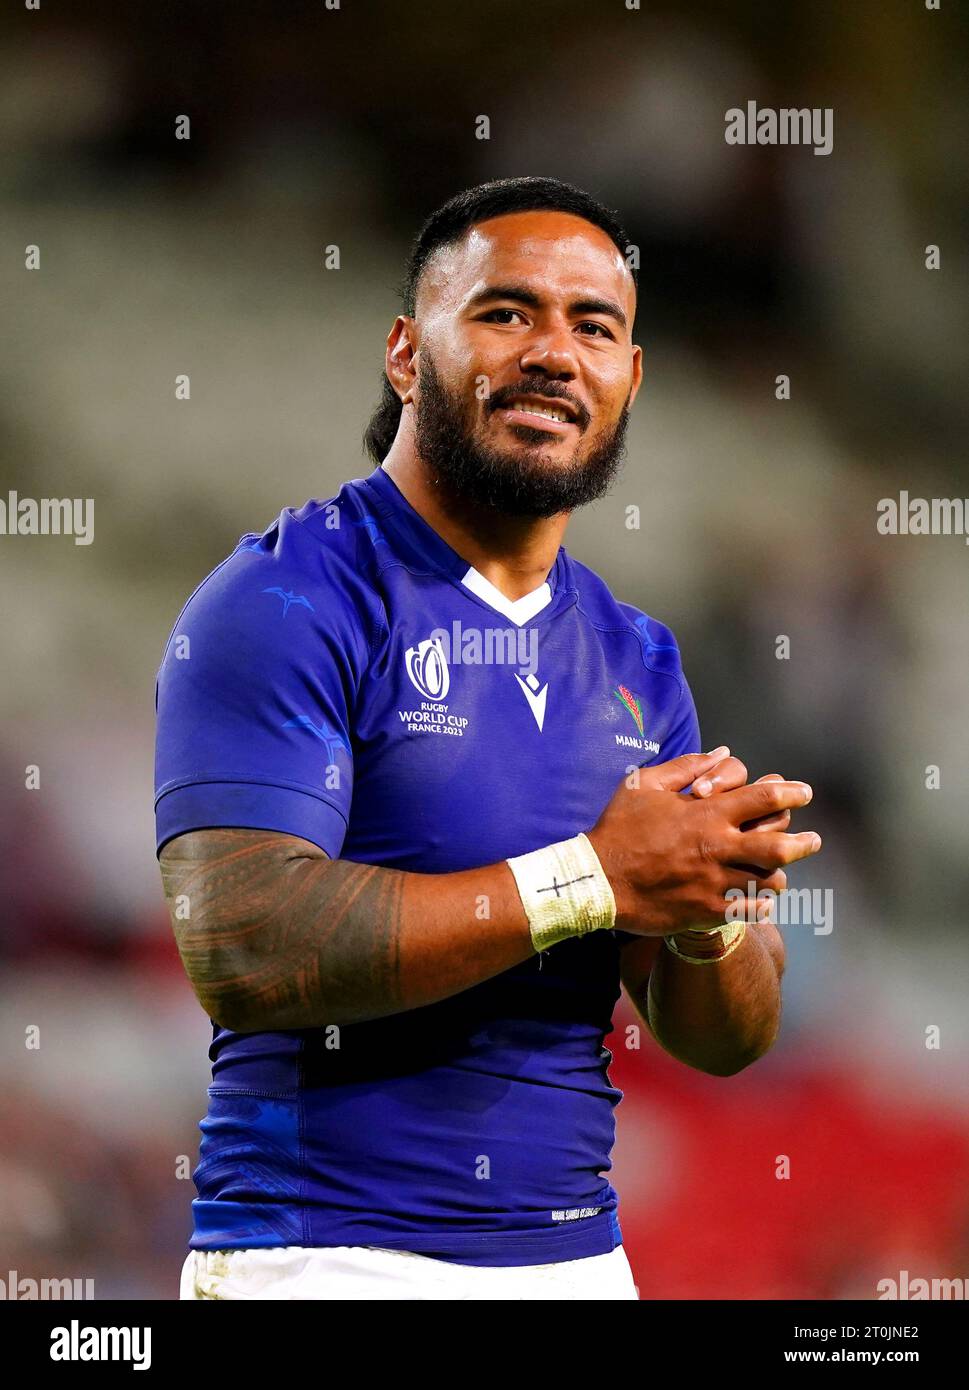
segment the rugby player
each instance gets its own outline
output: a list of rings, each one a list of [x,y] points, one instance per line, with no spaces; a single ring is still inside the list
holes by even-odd
[[[817,834],[789,832],[790,812],[811,799],[809,786],[773,774],[748,786],[746,768],[723,746],[702,754],[694,704],[671,629],[621,600],[561,546],[570,512],[604,494],[623,456],[627,419],[642,380],[642,350],[631,341],[637,296],[622,225],[591,196],[551,178],[497,180],[457,195],[430,217],[415,243],[387,348],[381,400],[365,437],[375,470],[245,536],[192,595],[176,621],[158,674],[156,812],[161,869],[184,968],[213,1025],[212,1072],[181,1297],[192,1299],[635,1299],[609,1174],[619,1092],[610,1084],[605,1046],[621,984],[658,1045],[689,1067],[727,1078],[765,1054],[778,1033],[784,945],[762,905],[786,885],[784,866],[819,849]],[[498,629],[517,639],[505,645],[474,640]]]

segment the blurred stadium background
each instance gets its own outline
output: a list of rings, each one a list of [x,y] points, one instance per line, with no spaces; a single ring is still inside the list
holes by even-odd
[[[406,246],[425,214],[454,191],[493,176],[545,172],[581,184],[617,208],[643,252],[638,335],[648,362],[623,478],[610,497],[574,520],[567,544],[626,597],[675,628],[698,704],[705,747],[726,741],[756,776],[773,769],[814,783],[810,820],[826,849],[791,882],[834,891],[834,931],[789,928],[783,1036],[768,1058],[728,1081],[695,1074],[645,1042],[627,1048],[628,1004],[617,1009],[612,1077],[624,1091],[614,1172],[626,1245],[643,1298],[871,1298],[881,1277],[969,1277],[969,1082],[967,1078],[967,553],[961,537],[880,537],[874,507],[881,496],[967,496],[966,12],[892,0],[789,4],[715,3],[472,5],[157,3],[7,10],[0,31],[0,171],[6,347],[0,371],[1,495],[95,498],[95,544],[54,537],[0,537],[0,838],[0,1274],[93,1278],[98,1297],[174,1298],[187,1237],[210,1035],[173,948],[152,847],[153,674],[185,597],[245,531],[370,469],[358,444],[377,386]],[[834,108],[834,153],[724,145],[724,110],[747,102]],[[191,375],[191,402],[174,400],[174,377]],[[925,270],[926,244],[941,245],[942,270]],[[191,142],[173,138],[177,115],[191,116]],[[775,400],[777,374],[791,375],[792,400]],[[323,269],[326,245],[340,246],[340,271]],[[41,246],[41,269],[23,270],[28,244]],[[791,1181],[774,1179],[776,1156],[790,1155]],[[491,117],[491,140],[474,139],[477,115]],[[628,504],[642,507],[642,529],[625,529]],[[777,635],[791,637],[791,660],[774,659]],[[40,789],[24,789],[26,765],[40,765]],[[926,790],[927,765],[941,768],[941,788]]]

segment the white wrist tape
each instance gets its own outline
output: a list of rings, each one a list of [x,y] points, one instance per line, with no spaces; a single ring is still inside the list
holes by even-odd
[[[614,894],[596,853],[586,835],[581,833],[573,838],[506,861],[511,869],[530,925],[533,944],[539,952],[560,941],[601,929],[611,929],[615,926],[616,906]]]

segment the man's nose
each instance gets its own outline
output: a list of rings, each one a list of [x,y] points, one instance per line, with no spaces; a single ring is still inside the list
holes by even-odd
[[[535,335],[523,349],[520,359],[520,366],[523,374],[533,371],[540,371],[550,378],[565,380],[574,379],[578,374],[578,362],[571,337],[568,333],[551,330]]]

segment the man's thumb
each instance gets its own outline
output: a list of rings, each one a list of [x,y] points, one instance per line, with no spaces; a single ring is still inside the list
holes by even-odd
[[[680,791],[689,786],[699,777],[711,769],[729,755],[729,747],[722,746],[707,753],[682,755],[666,762],[642,769],[639,786],[646,786],[652,789]]]

